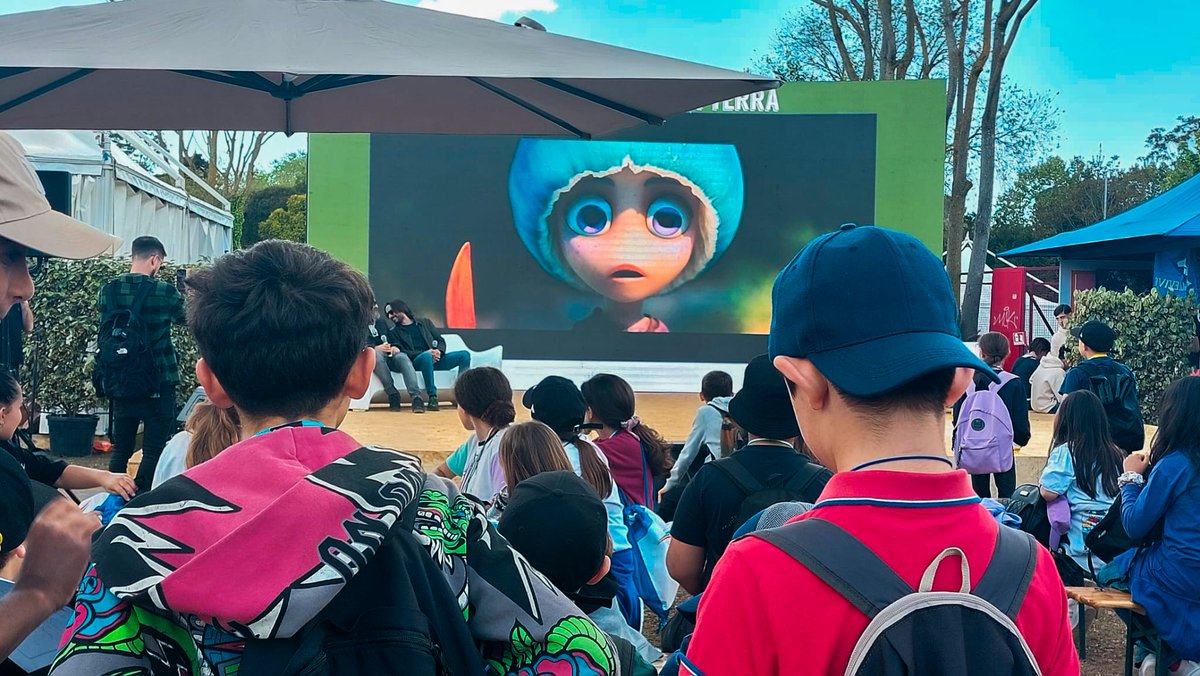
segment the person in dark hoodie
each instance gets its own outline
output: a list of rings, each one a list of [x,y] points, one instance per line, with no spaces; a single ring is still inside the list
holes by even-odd
[[[237,409],[245,440],[130,502],[98,536],[75,602],[75,616],[51,672],[63,676],[109,673],[172,674],[294,673],[328,659],[322,674],[374,673],[505,674],[514,673],[617,674],[620,666],[612,645],[592,622],[528,564],[488,522],[481,507],[461,494],[450,481],[422,472],[417,457],[363,445],[338,429],[352,400],[366,392],[375,360],[362,329],[370,320],[373,297],[364,277],[317,248],[273,240],[228,255],[190,276],[189,322],[202,356],[195,370],[212,404]],[[360,579],[380,583],[364,589]]]

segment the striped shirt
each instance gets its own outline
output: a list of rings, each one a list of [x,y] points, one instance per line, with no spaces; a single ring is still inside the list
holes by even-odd
[[[183,298],[175,286],[159,280],[153,280],[155,286],[146,297],[141,310],[141,320],[146,327],[148,340],[155,364],[161,376],[164,387],[176,385],[180,382],[178,360],[171,336],[171,324],[184,324],[186,319]],[[100,291],[98,305],[102,323],[112,312],[130,309],[136,297],[139,286],[151,278],[141,273],[125,273],[107,283]],[[109,303],[109,288],[115,286],[114,304]]]

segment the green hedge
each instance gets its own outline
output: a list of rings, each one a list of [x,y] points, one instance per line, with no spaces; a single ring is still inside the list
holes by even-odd
[[[1140,295],[1127,290],[1120,292],[1099,289],[1076,292],[1072,322],[1075,327],[1091,319],[1103,320],[1117,332],[1117,339],[1114,352],[1119,359],[1130,367],[1137,377],[1142,409],[1147,423],[1156,425],[1163,392],[1172,382],[1188,374],[1187,354],[1194,333],[1195,299],[1160,295],[1156,290]],[[1072,341],[1073,358],[1078,359],[1077,341]]]
[[[51,259],[34,275],[35,291],[31,306],[35,316],[35,332],[26,342],[26,382],[35,353],[39,365],[38,404],[45,412],[73,414],[107,409],[107,403],[97,398],[90,381],[99,319],[97,304],[100,288],[112,278],[129,270],[130,259],[106,257],[81,261]],[[195,386],[194,365],[198,357],[195,343],[186,327],[173,327],[173,337],[179,360],[182,383],[177,392],[180,404],[184,403]],[[174,283],[176,266],[163,265],[159,278]]]

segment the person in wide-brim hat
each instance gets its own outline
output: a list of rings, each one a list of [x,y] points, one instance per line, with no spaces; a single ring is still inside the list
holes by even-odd
[[[785,381],[766,355],[760,355],[750,362],[745,371],[742,389],[729,401],[728,416],[740,427],[753,436],[765,439],[790,440],[799,437],[801,433],[796,421]]]

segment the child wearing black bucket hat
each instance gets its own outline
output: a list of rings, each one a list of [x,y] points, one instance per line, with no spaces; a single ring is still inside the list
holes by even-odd
[[[670,575],[693,595],[703,591],[717,562],[732,539],[733,534],[744,522],[770,505],[786,501],[814,502],[831,476],[830,472],[796,451],[794,445],[800,434],[783,378],[764,354],[750,362],[745,371],[742,388],[729,403],[729,417],[748,434],[749,443],[731,455],[703,466],[683,491],[672,525],[672,540],[667,559]]]
[[[684,664],[696,674],[741,674],[912,673],[902,665],[920,664],[919,673],[1037,673],[1059,676],[1079,673],[1062,584],[1050,553],[1016,529],[1001,528],[981,504],[965,472],[952,467],[946,451],[946,406],[964,393],[975,372],[996,376],[960,339],[956,304],[942,261],[911,235],[876,227],[848,225],[812,241],[778,276],[773,291],[769,349],[773,363],[786,380],[792,410],[813,455],[836,472],[812,510],[778,528],[754,533],[731,544],[717,566],[705,595]],[[940,593],[938,610],[932,612],[928,592]],[[900,640],[891,627],[908,629],[908,641]],[[797,602],[803,607],[802,630],[798,630]],[[843,312],[851,300],[860,307],[856,313]]]

